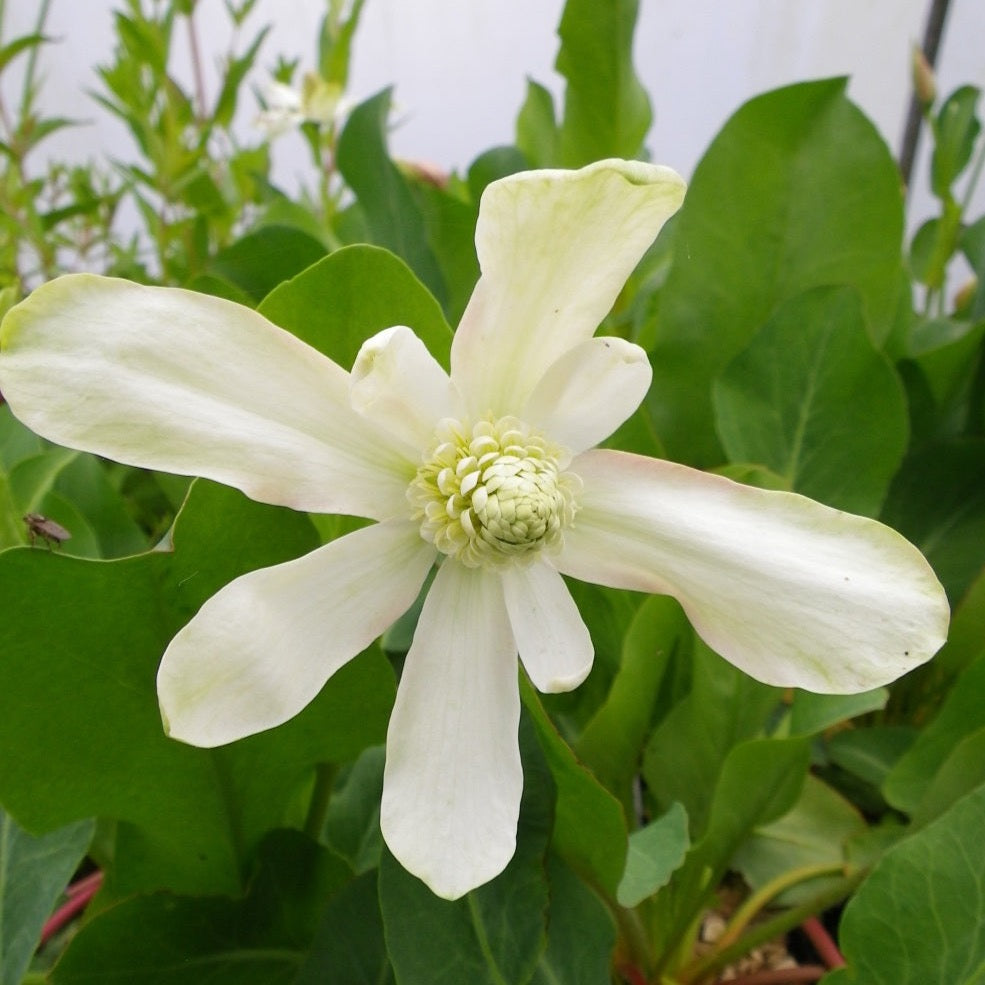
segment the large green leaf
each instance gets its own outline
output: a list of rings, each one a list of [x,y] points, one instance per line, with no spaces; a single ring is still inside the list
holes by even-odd
[[[614,897],[624,869],[628,843],[625,814],[618,801],[580,764],[551,721],[532,686],[524,678],[521,691],[525,706],[531,714],[557,790],[557,798],[552,845],[555,851],[584,879]]]
[[[538,168],[557,167],[560,163],[560,137],[555,115],[554,98],[549,90],[529,77],[527,83],[527,95],[516,120],[516,144],[531,167]]]
[[[86,922],[52,973],[52,985],[80,985],[96,981],[110,985],[186,985],[190,982],[207,982],[211,985],[294,985],[326,900],[351,878],[346,865],[296,831],[276,831],[263,841],[259,854],[259,863],[246,898],[239,900],[174,896],[166,893],[134,897],[108,909]]]
[[[287,226],[268,225],[246,235],[220,252],[209,264],[209,273],[230,282],[244,291],[256,304],[283,281],[294,276],[324,256],[326,251],[323,244],[299,229]]]
[[[38,550],[14,549],[0,555],[0,596],[17,600],[0,625],[0,745],[17,753],[0,758],[0,798],[22,825],[36,832],[50,830],[82,817],[96,816],[117,819],[116,867],[108,873],[108,890],[121,893],[163,887],[182,892],[237,892],[261,835],[282,823],[319,762],[352,759],[364,746],[382,741],[394,690],[392,670],[375,647],[342,669],[300,715],[282,727],[215,750],[194,749],[164,737],[157,706],[155,675],[160,656],[172,635],[218,588],[245,571],[294,557],[318,544],[313,528],[303,515],[251,502],[237,492],[201,480],[194,485],[175,526],[173,553],[157,551],[114,562],[89,562]]]
[[[713,393],[717,430],[730,461],[761,463],[788,481],[789,488],[840,509],[869,516],[877,514],[906,448],[909,421],[902,386],[887,358],[875,350],[868,336],[859,295],[850,287],[820,287],[782,302],[748,347],[733,360],[715,382]]]
[[[985,484],[980,479],[985,473],[985,441],[981,437],[936,441],[914,452],[906,458],[890,489],[881,519],[902,533],[925,554],[944,586],[952,603],[959,601],[985,565]]]
[[[640,156],[643,141],[652,120],[649,99],[634,70],[632,62],[633,36],[640,0],[567,0],[558,30],[561,42],[555,68],[567,81],[563,119],[560,132],[561,163],[566,167],[580,167],[593,161],[610,157],[636,158]]]
[[[0,985],[19,985],[38,944],[43,925],[89,847],[94,828],[92,820],[83,820],[40,836],[33,836],[24,830],[0,807]]]
[[[400,256],[439,300],[445,301],[445,288],[439,267],[429,245],[422,215],[407,181],[388,155],[386,141],[391,92],[388,88],[360,104],[351,114],[338,142],[337,159],[339,170],[354,193],[363,212],[374,242],[391,250]]]
[[[293,985],[392,985],[394,980],[384,940],[384,931],[378,896],[378,877],[375,869],[361,875],[330,900],[315,934],[312,948]]]
[[[780,693],[778,689],[759,683],[730,665],[698,640],[694,647],[694,674],[691,692],[674,705],[650,736],[644,753],[643,772],[650,793],[661,812],[675,802],[683,804],[690,822],[692,838],[698,839],[705,830],[709,819],[716,781],[731,750],[740,743],[762,733],[771,711],[776,707]]]
[[[799,798],[792,808],[781,817],[758,828],[739,850],[732,863],[752,888],[757,890],[778,877],[796,870],[816,866],[845,864],[847,842],[867,830],[865,822],[857,808],[833,789],[812,775],[808,774]],[[781,905],[794,905],[805,902],[819,891],[823,884],[812,878],[796,886],[781,897]]]
[[[651,596],[641,605],[626,631],[622,653],[622,662],[605,701],[589,722],[576,744],[577,755],[609,789],[621,797],[625,807],[631,797],[630,784],[637,771],[666,669],[682,638],[689,643],[692,637],[690,627],[678,603],[667,596]]]
[[[356,245],[338,250],[277,288],[259,306],[260,313],[322,352],[347,369],[351,367],[363,342],[375,333],[395,325],[406,325],[415,331],[438,361],[448,367],[451,331],[437,302],[402,260],[387,250],[367,245]]]
[[[847,283],[859,290],[867,323],[877,344],[887,336],[900,285],[902,209],[898,172],[888,149],[872,124],[845,98],[843,78],[789,86],[752,99],[729,120],[697,167],[676,228],[674,261],[661,297],[653,356],[654,382],[648,399],[661,437],[671,457],[699,465],[717,464],[722,458],[714,430],[710,386],[723,368],[749,343],[755,331],[769,319],[780,302],[816,286]]]
[[[388,947],[398,985],[458,985],[464,981],[478,985],[523,985],[528,982],[545,945],[548,892],[544,861],[552,824],[553,784],[527,716],[520,724],[524,777],[516,853],[501,875],[456,901],[440,900],[420,880],[406,872],[388,851],[383,852],[380,869],[380,898]]]
[[[985,706],[980,698],[985,691],[985,657],[971,665],[961,674],[935,719],[922,730],[914,743],[902,757],[884,782],[883,791],[888,801],[901,810],[911,813],[917,809],[945,761],[955,750],[959,743],[985,728]]]
[[[552,856],[549,863],[551,902],[547,944],[529,985],[598,985],[609,980],[615,936],[615,928],[611,915],[595,894],[590,890],[557,858]]]
[[[849,967],[837,979],[830,976],[823,981],[862,985],[981,985],[985,980],[985,886],[982,879],[985,861],[981,832],[985,827],[985,785],[959,801],[934,823],[889,850],[847,906],[841,919],[839,939]]]

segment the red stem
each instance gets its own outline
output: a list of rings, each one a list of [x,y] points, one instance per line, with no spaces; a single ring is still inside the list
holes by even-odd
[[[44,925],[40,936],[40,945],[44,945],[56,933],[74,917],[83,910],[102,885],[104,874],[100,871],[96,871],[72,884],[67,888],[65,894],[67,898],[66,902],[56,910]]]
[[[642,972],[634,965],[626,963],[620,966],[618,970],[620,974],[629,985],[648,985],[646,978]]]
[[[762,970],[730,980],[729,985],[796,985],[796,983],[811,983],[816,982],[826,974],[828,969],[819,965],[809,965],[794,968]]]
[[[832,969],[844,966],[846,962],[832,938],[817,916],[810,916],[802,922],[801,928],[809,939],[817,952],[818,956],[823,960],[827,967]]]

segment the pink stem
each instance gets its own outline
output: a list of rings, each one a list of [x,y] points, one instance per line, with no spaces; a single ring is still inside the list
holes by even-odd
[[[846,962],[830,935],[817,917],[811,916],[803,921],[801,928],[810,940],[815,949],[828,968],[836,968],[844,966]]]
[[[757,971],[744,976],[738,977],[730,980],[729,985],[796,985],[796,983],[814,983],[826,974],[828,969],[819,965],[810,965],[786,969],[773,969]]]
[[[72,884],[67,888],[65,894],[67,898],[66,902],[56,910],[44,925],[41,933],[40,944],[43,945],[75,916],[83,910],[102,885],[104,874],[100,871],[96,871]]]

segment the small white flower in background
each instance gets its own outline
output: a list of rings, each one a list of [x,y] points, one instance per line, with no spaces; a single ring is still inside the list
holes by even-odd
[[[321,125],[338,124],[349,108],[340,86],[327,82],[315,72],[306,72],[303,77],[300,91],[280,81],[270,81],[264,92],[265,107],[257,116],[255,124],[271,138],[279,136],[307,122],[313,122]]]
[[[136,465],[224,481],[260,501],[316,512],[352,514],[378,521],[298,559],[242,576],[209,600],[169,645],[158,673],[159,696],[168,734],[195,745],[216,746],[278,725],[301,711],[337,669],[366,647],[412,604],[434,563],[440,563],[408,654],[389,728],[382,810],[383,835],[396,857],[439,895],[454,899],[500,873],[513,853],[522,782],[516,655],[540,691],[574,689],[590,671],[594,648],[562,577],[677,597],[700,635],[723,656],[762,682],[826,692],[859,692],[889,682],[930,657],[945,639],[949,611],[942,588],[921,554],[892,529],[788,493],[762,491],[665,461],[594,447],[634,412],[651,384],[647,355],[631,342],[593,335],[634,266],[683,197],[684,183],[669,168],[607,160],[578,171],[531,171],[495,182],[484,192],[475,240],[482,273],[453,342],[449,377],[408,327],[390,328],[365,342],[350,373],[249,309],[212,297],[82,274],[45,284],[7,316],[0,339],[0,388],[21,420],[51,440]]]

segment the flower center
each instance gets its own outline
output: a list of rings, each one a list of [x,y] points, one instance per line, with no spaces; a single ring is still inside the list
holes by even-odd
[[[434,444],[407,491],[415,519],[420,521],[421,535],[444,553],[471,567],[531,562],[542,549],[557,551],[562,546],[562,530],[574,519],[581,483],[575,474],[562,471],[559,465],[566,453],[514,417],[495,419],[488,417],[471,424],[449,419],[440,422]]]

